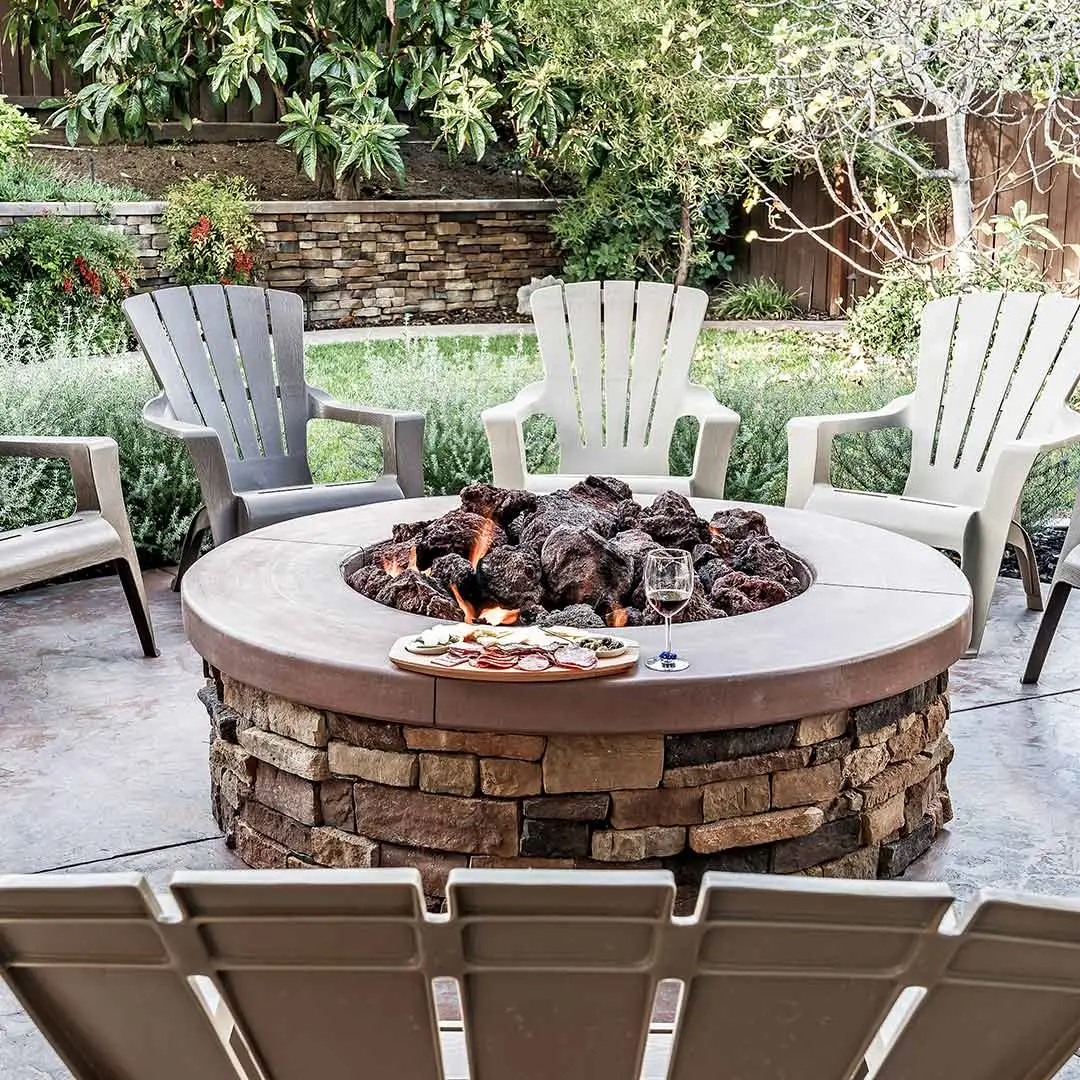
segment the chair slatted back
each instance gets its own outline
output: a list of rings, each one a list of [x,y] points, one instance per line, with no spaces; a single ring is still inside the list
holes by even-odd
[[[177,419],[212,428],[218,434],[231,469],[237,462],[286,462],[284,483],[306,476],[308,402],[304,376],[302,299],[293,293],[245,286],[200,285],[191,287],[171,287],[133,296],[123,303],[127,316]],[[255,473],[266,473],[265,464],[255,465]]]
[[[653,282],[595,281],[541,288],[532,294],[531,305],[546,376],[542,408],[556,420],[563,473],[599,472],[651,475],[667,473],[670,442],[689,381],[690,367],[709,298],[700,290]]]
[[[0,971],[79,1080],[300,1080],[335,1075],[444,1080],[433,978],[456,978],[471,1080],[626,1080],[667,1075],[671,1079],[852,1080],[869,1056],[878,1080],[1050,1080],[1080,1041],[1080,902],[987,895],[976,900],[959,926],[948,922],[954,897],[944,886],[708,874],[695,917],[673,919],[674,881],[660,872],[453,871],[448,892],[448,916],[426,914],[416,871],[236,872],[176,875],[162,912],[139,879],[124,875],[50,879],[0,878]],[[666,978],[683,984],[667,1074],[666,1040],[647,1040],[657,987]],[[202,1000],[202,982],[221,995],[218,1009]]]
[[[1037,438],[1051,434],[1080,376],[1080,301],[1057,295],[991,292],[948,297],[929,303],[923,311],[917,384],[911,410],[913,439],[911,468],[905,493],[913,497],[969,503],[985,490],[998,455],[1005,444],[1025,436]]]

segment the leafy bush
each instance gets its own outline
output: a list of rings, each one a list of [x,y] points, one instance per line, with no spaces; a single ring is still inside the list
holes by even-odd
[[[20,108],[8,102],[0,94],[0,165],[22,161],[27,157],[29,144],[33,137],[41,132],[40,126]]]
[[[163,267],[172,270],[178,283],[189,285],[205,283],[248,284],[254,279],[257,251],[262,242],[262,234],[255,222],[249,205],[255,194],[252,186],[241,177],[204,176],[184,181],[166,190],[162,221],[168,237],[168,246],[162,261]]]
[[[636,279],[673,280],[680,257],[680,194],[648,181],[609,169],[571,198],[564,201],[550,223],[565,257],[564,276],[571,280]],[[724,240],[730,224],[727,207],[720,199],[710,199],[700,206],[695,216],[696,225],[690,265],[689,284],[710,285],[724,277],[732,264],[732,256],[724,250]]]
[[[27,309],[34,329],[49,343],[66,323],[83,323],[93,328],[92,351],[103,353],[121,348],[128,339],[128,329],[119,304],[132,291],[138,267],[134,246],[128,237],[87,219],[60,220],[48,214],[20,222],[0,239],[0,312],[13,313],[17,306]]]
[[[108,436],[118,441],[123,487],[135,543],[145,566],[175,561],[188,521],[201,501],[198,486],[184,446],[149,429],[139,418],[142,406],[158,389],[142,358],[122,357],[105,360],[87,355],[97,349],[93,340],[70,332],[64,342],[65,355],[49,351],[24,328],[15,327],[11,316],[0,315],[0,434],[86,436]],[[67,468],[62,462],[0,457],[0,530],[66,516],[74,509],[74,496]],[[37,359],[38,363],[18,363],[19,359]]]
[[[797,300],[799,293],[790,291],[771,278],[761,278],[733,285],[724,290],[713,302],[710,308],[710,316],[719,319],[782,319],[796,314],[798,310]]]
[[[138,189],[127,185],[106,184],[95,180],[71,167],[57,167],[49,163],[31,160],[5,161],[0,154],[0,201],[15,202],[91,202],[106,210],[115,202],[138,201],[145,199],[146,195]]]

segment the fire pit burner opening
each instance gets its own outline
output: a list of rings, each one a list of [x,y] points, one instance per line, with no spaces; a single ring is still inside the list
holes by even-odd
[[[483,484],[472,484],[461,490],[461,505],[438,519],[394,525],[391,536],[358,552],[343,568],[349,585],[363,595],[389,607],[439,620],[506,625],[518,623],[593,628],[659,624],[661,618],[646,604],[643,569],[650,550],[679,547],[692,553],[697,576],[692,599],[674,621],[693,622],[744,614],[780,604],[807,590],[813,577],[806,564],[771,537],[764,514],[746,507],[718,510],[709,521],[699,517],[688,499],[672,490],[661,494],[647,508],[634,501],[630,488],[617,478],[590,476],[567,490],[542,495]]]

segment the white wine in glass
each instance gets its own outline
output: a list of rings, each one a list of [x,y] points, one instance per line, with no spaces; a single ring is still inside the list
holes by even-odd
[[[665,646],[662,652],[647,659],[645,666],[652,670],[668,672],[686,670],[689,666],[688,662],[678,657],[671,646],[671,621],[691,600],[694,582],[694,569],[690,552],[676,549],[666,549],[650,552],[647,557],[644,574],[646,597],[649,604],[665,621]]]

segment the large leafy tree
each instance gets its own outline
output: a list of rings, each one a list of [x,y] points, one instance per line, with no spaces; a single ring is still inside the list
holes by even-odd
[[[511,140],[524,154],[536,154],[555,141],[572,103],[556,82],[551,66],[522,40],[504,0],[175,0],[171,4],[156,0],[77,0],[70,14],[51,0],[14,0],[5,31],[9,40],[29,41],[39,64],[70,58],[88,84],[62,100],[52,120],[74,141],[79,135],[141,138],[158,122],[176,119],[190,125],[196,97],[206,85],[219,103],[233,101],[245,88],[256,105],[267,89],[276,96],[286,129],[282,141],[293,148],[307,173],[346,195],[360,178],[401,176],[404,167],[398,145],[408,130],[401,116],[430,124],[452,153],[472,152],[479,159],[497,139]]]
[[[979,225],[999,192],[1027,178],[1041,182],[1055,166],[1080,164],[1076,151],[1080,120],[1069,95],[1077,92],[1080,55],[1080,6],[1070,0],[787,0],[781,5],[745,5],[741,11],[748,24],[759,26],[765,48],[749,53],[749,65],[721,48],[683,57],[687,79],[725,86],[753,85],[761,93],[757,133],[740,163],[770,209],[773,224],[781,231],[806,232],[828,247],[835,221],[849,220],[861,227],[876,255],[930,265],[944,263],[962,278],[973,271],[979,258]],[[828,223],[803,221],[780,197],[773,179],[792,162],[813,172],[833,202],[836,218]],[[1014,153],[1001,155],[996,172],[973,178],[971,137],[977,121],[994,127]],[[942,193],[948,228],[936,230],[934,191]],[[1026,219],[1027,234],[1039,231]],[[860,268],[874,270],[864,257]]]
[[[742,31],[735,0],[716,0],[702,7],[685,0],[513,0],[512,8],[536,52],[548,57],[548,72],[575,97],[578,107],[556,144],[556,157],[563,167],[587,184],[602,172],[616,174],[624,184],[636,181],[658,190],[678,193],[680,258],[674,279],[684,283],[689,271],[695,231],[701,224],[700,208],[711,197],[730,194],[746,185],[738,160],[738,147],[745,147],[753,114],[749,106],[760,91],[749,81],[738,83],[700,76],[704,55],[730,55],[732,64],[749,66],[758,40]]]

